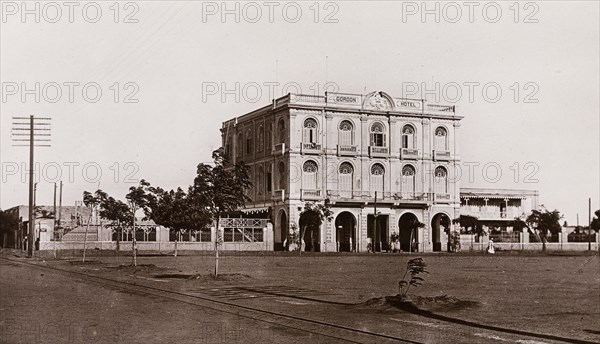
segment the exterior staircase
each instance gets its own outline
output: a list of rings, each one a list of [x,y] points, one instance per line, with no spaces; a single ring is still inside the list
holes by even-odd
[[[68,232],[62,236],[62,242],[83,242],[85,239],[85,235],[87,226],[76,226]],[[87,241],[98,241],[98,230],[100,226],[96,225],[90,225],[87,234]]]

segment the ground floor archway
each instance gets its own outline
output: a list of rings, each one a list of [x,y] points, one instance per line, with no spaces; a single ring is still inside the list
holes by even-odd
[[[344,211],[337,216],[335,222],[335,226],[337,242],[340,252],[351,252],[355,251],[356,247],[356,219],[354,215],[348,211]]]
[[[408,212],[403,214],[400,218],[398,223],[400,247],[401,251],[408,252],[412,252],[417,251],[419,246],[418,241],[418,232],[420,223],[416,215]]]
[[[279,251],[287,250],[287,247],[283,246],[285,241],[287,245],[288,225],[288,220],[286,212],[282,209],[279,213],[278,230],[277,228],[276,234],[274,250]]]
[[[301,215],[299,219],[300,234],[302,238],[304,246],[305,246],[304,251],[319,252],[320,250],[321,230],[321,226],[317,226],[318,220],[314,217],[319,216],[314,213],[308,212]]]
[[[389,242],[389,215],[373,214],[369,214],[367,217],[367,237],[371,244],[370,250],[377,252],[387,251],[390,249]]]
[[[431,238],[433,251],[436,252],[442,251],[442,247],[443,243],[441,242],[442,232],[448,233],[451,223],[450,218],[444,213],[439,213],[434,215],[432,219],[431,226],[432,230],[431,234],[432,234]]]

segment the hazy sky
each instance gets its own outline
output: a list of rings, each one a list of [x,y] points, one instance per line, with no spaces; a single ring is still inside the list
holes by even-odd
[[[70,205],[81,198],[82,190],[94,191],[97,186],[121,199],[140,177],[168,189],[191,184],[197,163],[210,160],[210,152],[220,145],[220,122],[265,105],[284,92],[323,93],[326,81],[339,92],[364,93],[380,90],[399,97],[425,98],[445,104],[454,104],[463,118],[461,132],[462,186],[538,189],[541,203],[560,210],[571,225],[579,212],[581,223],[587,223],[587,198],[593,198],[593,209],[600,209],[599,10],[598,1],[478,2],[428,2],[424,9],[420,1],[308,2],[229,2],[223,7],[222,2],[165,1],[102,2],[76,2],[72,5],[30,1],[24,9],[20,2],[2,1],[0,58],[2,89],[0,133],[2,170],[1,209],[27,203],[27,147],[11,147],[11,117],[33,114],[52,117],[52,148],[37,148],[35,161],[39,162],[38,204],[52,204],[53,182],[61,178],[65,182],[63,204]],[[475,173],[469,178],[469,164]]]

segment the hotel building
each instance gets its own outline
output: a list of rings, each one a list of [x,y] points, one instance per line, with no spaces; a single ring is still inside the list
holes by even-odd
[[[222,123],[222,141],[231,163],[243,161],[250,167],[251,179],[254,185],[247,194],[253,200],[246,205],[248,211],[269,210],[274,224],[274,237],[275,249],[282,249],[291,223],[297,224],[305,203],[328,199],[332,202],[333,220],[324,222],[321,228],[305,235],[306,249],[318,251],[367,251],[368,245],[376,251],[389,249],[388,242],[392,233],[397,233],[404,247],[414,240],[422,251],[445,251],[446,235],[444,230],[452,226],[451,220],[459,216],[461,202],[459,184],[452,176],[460,159],[458,144],[462,116],[456,113],[454,106],[430,104],[422,100],[395,98],[383,92],[374,92],[367,95],[328,93],[324,96],[300,95],[290,94],[275,100],[269,105]],[[410,235],[409,224],[415,220],[424,223],[424,227]]]

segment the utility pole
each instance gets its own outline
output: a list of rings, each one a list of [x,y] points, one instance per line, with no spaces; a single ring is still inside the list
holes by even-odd
[[[28,117],[13,117],[12,141],[17,143],[12,146],[29,146],[29,200],[28,219],[29,225],[28,244],[28,257],[32,257],[35,233],[34,204],[34,147],[50,147],[50,130],[51,132],[50,122],[51,118],[37,117],[31,115]],[[20,143],[29,141],[27,144]],[[41,142],[39,145],[35,142]],[[43,138],[37,138],[41,136]]]
[[[59,196],[59,202],[58,219],[58,226],[61,226],[61,222],[62,206],[62,199],[63,183],[61,179],[60,183]]]
[[[34,185],[34,194],[33,198],[34,214],[35,212],[35,208],[37,205],[37,188],[38,182],[35,182]]]
[[[57,193],[57,185],[55,181],[54,185],[53,202],[53,214],[54,212],[53,219],[53,235],[55,239],[56,237],[56,227],[57,209],[56,197]]]
[[[589,198],[588,201],[588,220],[589,218],[588,225],[588,251],[591,251],[591,208],[591,198]]]
[[[378,223],[377,204],[377,191],[375,191],[374,210],[374,226],[373,245],[372,243],[374,253],[376,252],[378,233]]]

